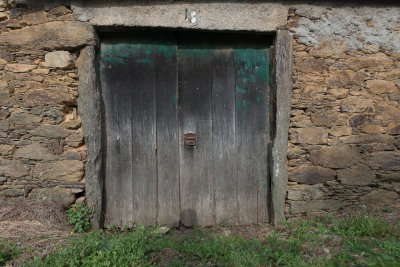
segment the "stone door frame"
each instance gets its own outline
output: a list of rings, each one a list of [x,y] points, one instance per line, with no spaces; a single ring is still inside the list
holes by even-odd
[[[252,5],[232,3],[203,4],[140,5],[135,6],[134,2],[131,6],[123,7],[102,8],[98,6],[75,6],[74,10],[79,20],[89,22],[96,32],[111,31],[118,31],[122,26],[124,30],[131,27],[164,27],[173,29],[190,28],[205,30],[232,31],[251,31],[274,36],[271,80],[271,86],[273,102],[272,110],[273,120],[271,129],[272,143],[270,159],[271,181],[271,222],[275,224],[284,219],[286,189],[288,177],[286,159],[287,152],[291,105],[293,61],[293,43],[292,38],[286,30],[279,30],[283,22],[282,13],[286,24],[287,9],[280,5],[270,4],[260,4]],[[78,110],[82,120],[82,124],[85,140],[88,150],[88,158],[85,168],[86,192],[87,202],[89,206],[94,208],[93,225],[96,229],[104,226],[104,180],[103,125],[103,109],[98,79],[97,60],[97,46],[87,46],[82,49],[77,63],[79,75],[79,87]],[[131,13],[124,13],[117,17],[112,16],[113,12],[122,12],[117,8],[131,9]],[[151,14],[143,19],[135,19],[146,12]],[[214,11],[217,9],[229,13],[225,15]],[[195,20],[191,11],[195,11]],[[224,18],[229,15],[229,22]],[[178,13],[180,19],[170,19],[176,18]],[[244,5],[239,7],[234,5]],[[166,20],[162,20],[163,16]]]

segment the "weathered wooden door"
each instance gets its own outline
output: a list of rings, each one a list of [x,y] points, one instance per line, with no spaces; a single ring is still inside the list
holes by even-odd
[[[124,36],[107,35],[102,38],[99,69],[104,110],[104,129],[106,138],[104,145],[106,155],[105,186],[105,213],[106,223],[118,225],[140,224],[199,225],[223,224],[228,225],[267,222],[269,217],[269,201],[268,146],[270,139],[269,40],[262,36],[203,33],[174,33],[170,32],[153,34],[135,32]]]

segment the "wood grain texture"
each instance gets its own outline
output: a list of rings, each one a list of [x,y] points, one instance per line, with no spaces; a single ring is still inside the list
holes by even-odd
[[[158,213],[157,224],[167,224],[171,226],[179,226],[180,215],[179,190],[179,151],[177,107],[178,101],[177,70],[177,59],[176,42],[169,40],[164,44],[160,44],[156,56],[156,80],[156,85],[157,133],[157,158],[158,190]]]
[[[235,48],[236,75],[236,133],[237,155],[238,194],[239,212],[239,223],[244,224],[265,221],[265,212],[267,209],[265,196],[268,189],[267,178],[267,136],[268,134],[266,126],[268,114],[266,108],[268,101],[267,95],[268,91],[266,67],[266,53],[264,49],[243,47]]]
[[[216,224],[233,225],[237,222],[238,209],[237,200],[237,179],[235,167],[236,150],[235,137],[235,71],[234,48],[222,48],[216,50],[213,56],[212,63],[212,105],[213,127],[213,172],[215,187],[215,208]]]
[[[133,151],[133,157],[131,162],[132,168],[132,187],[133,208],[131,212],[135,223],[146,225],[154,225],[157,221],[157,173],[156,142],[156,107],[155,103],[156,99],[155,94],[156,77],[155,66],[155,52],[158,46],[145,42],[132,45],[132,59],[129,67],[131,80],[131,96],[132,107],[130,116],[132,123],[132,137],[131,144]]]
[[[269,221],[270,190],[268,149],[270,141],[270,122],[269,57],[268,41],[258,35],[253,39],[244,34],[238,39],[233,35],[201,33],[184,33],[150,34],[140,33],[132,36],[103,39],[100,64],[100,79],[105,110],[106,146],[106,222],[122,226],[135,223],[144,225],[163,224],[177,226],[181,223],[187,226],[221,224],[228,225],[264,222]],[[185,146],[183,142],[185,133],[196,133],[197,145],[193,147]]]
[[[102,45],[103,71],[101,76],[102,78],[103,98],[105,106],[106,120],[107,148],[107,159],[106,164],[107,168],[106,177],[107,196],[106,223],[121,225],[127,225],[132,223],[132,215],[130,211],[132,208],[132,202],[131,197],[132,191],[131,186],[126,186],[132,184],[132,171],[131,164],[132,152],[130,144],[132,136],[130,114],[131,107],[130,94],[130,83],[129,78],[116,80],[115,76],[121,76],[129,77],[128,69],[122,64],[114,59],[118,58],[117,51],[124,51],[129,48],[121,46],[114,50],[115,44],[113,42]]]
[[[206,47],[199,47],[191,45],[184,45],[178,48],[178,70],[179,92],[180,96],[179,100],[180,130],[179,136],[180,140],[180,184],[181,206],[181,221],[185,226],[202,225],[210,225],[214,224],[214,195],[213,178],[212,131],[211,98],[211,72],[210,68],[211,58],[211,51]],[[197,134],[197,146],[193,147],[185,147],[183,143],[183,134],[192,132]]]

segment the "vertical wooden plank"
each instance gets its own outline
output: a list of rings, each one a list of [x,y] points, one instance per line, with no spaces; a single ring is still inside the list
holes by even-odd
[[[178,55],[179,109],[180,127],[179,131],[180,147],[180,183],[181,205],[181,220],[183,224],[188,226],[199,225],[210,225],[215,223],[214,216],[214,200],[212,152],[212,127],[211,104],[211,50],[204,46],[187,44],[179,46]],[[183,143],[184,133],[197,133],[197,147],[185,147]]]
[[[112,224],[118,224],[115,219],[120,216],[116,216],[115,201],[112,197],[115,193],[115,182],[112,177],[112,166],[111,161],[112,157],[108,156],[113,154],[113,147],[116,142],[112,139],[118,134],[115,132],[118,128],[113,125],[116,121],[116,117],[113,104],[114,102],[111,86],[112,82],[111,76],[113,76],[111,73],[112,64],[109,60],[105,60],[105,58],[111,49],[111,44],[107,42],[107,39],[102,41],[100,53],[100,69],[99,67],[100,74],[101,96],[104,107],[104,111],[105,137],[105,157],[105,166],[106,170],[104,183],[106,195],[105,204],[106,205],[105,210],[105,225]]]
[[[158,181],[158,209],[157,224],[167,224],[171,226],[179,226],[180,213],[179,194],[179,150],[178,131],[177,108],[178,99],[177,74],[177,63],[176,42],[169,38],[164,43],[159,45],[156,52],[155,73],[156,88],[157,132],[157,147]]]
[[[236,74],[236,140],[238,152],[237,170],[238,184],[239,223],[243,224],[266,221],[267,208],[266,201],[263,200],[264,196],[268,189],[267,170],[268,118],[267,107],[268,103],[267,90],[268,90],[266,64],[266,50],[255,47],[237,47],[235,50]],[[260,211],[258,207],[260,204]]]
[[[270,148],[270,77],[270,52],[269,48],[262,49],[263,55],[260,59],[258,68],[256,72],[256,84],[257,96],[262,100],[256,103],[262,103],[258,106],[259,112],[265,117],[258,117],[259,123],[263,125],[262,129],[264,138],[258,140],[255,146],[259,147],[258,154],[260,164],[259,169],[258,192],[258,202],[257,206],[258,210],[258,222],[269,222],[270,206],[269,199],[270,201],[270,181],[269,168],[270,164],[269,160]]]
[[[216,224],[233,225],[237,222],[237,187],[235,164],[236,153],[235,144],[235,60],[233,48],[217,49],[213,57],[212,66],[212,105],[213,127],[213,174],[215,182],[215,194]]]
[[[125,44],[118,44],[110,42],[102,46],[102,59],[101,78],[103,93],[103,100],[105,105],[107,145],[106,176],[107,209],[106,222],[118,225],[128,225],[132,224],[132,203],[131,199],[132,191],[132,170],[131,166],[132,156],[132,150],[130,145],[131,139],[131,126],[130,111],[131,107],[130,96],[130,76],[129,69],[125,65],[128,59],[120,57],[120,54],[126,54],[131,48]],[[119,79],[119,77],[127,77],[123,79]]]
[[[156,224],[157,214],[157,173],[156,142],[156,108],[155,103],[156,99],[155,94],[155,54],[157,45],[146,41],[131,45],[132,51],[129,69],[131,70],[130,77],[126,78],[130,81],[131,89],[131,104],[132,136],[131,144],[133,152],[133,158],[131,163],[132,169],[132,190],[133,208],[132,210],[134,222],[143,225],[152,225]]]

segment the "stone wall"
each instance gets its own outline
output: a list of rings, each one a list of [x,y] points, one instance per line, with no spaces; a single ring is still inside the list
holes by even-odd
[[[305,212],[332,209],[358,203],[385,203],[398,200],[400,191],[400,30],[400,7],[361,7],[357,8],[325,4],[321,6],[290,4],[281,5],[287,14],[287,25],[279,28],[289,30],[294,37],[294,67],[292,108],[288,152],[289,180],[285,213],[290,216]],[[77,107],[79,79],[76,62],[83,47],[96,45],[96,35],[90,23],[90,16],[85,16],[85,22],[77,22],[77,16],[82,18],[82,10],[75,16],[69,5],[49,4],[39,8],[29,8],[29,1],[0,1],[0,196],[51,199],[59,202],[65,207],[84,200],[85,177],[84,168],[88,157]]]
[[[291,6],[289,13],[288,26],[294,37],[294,83],[288,155],[289,177],[287,200],[287,214],[296,214],[308,211],[333,209],[357,203],[371,204],[376,203],[388,203],[398,200],[400,191],[400,30],[400,8],[392,7],[363,7],[355,8],[333,5],[316,6],[304,5]]]
[[[0,1],[0,78],[0,197],[25,197],[35,199],[47,199],[58,202],[66,208],[73,204],[84,201],[84,190],[85,186],[84,169],[87,153],[83,138],[80,119],[77,114],[78,78],[75,63],[81,47],[93,39],[91,28],[74,21],[74,16],[68,7],[58,5],[42,9],[31,9],[4,1]]]

